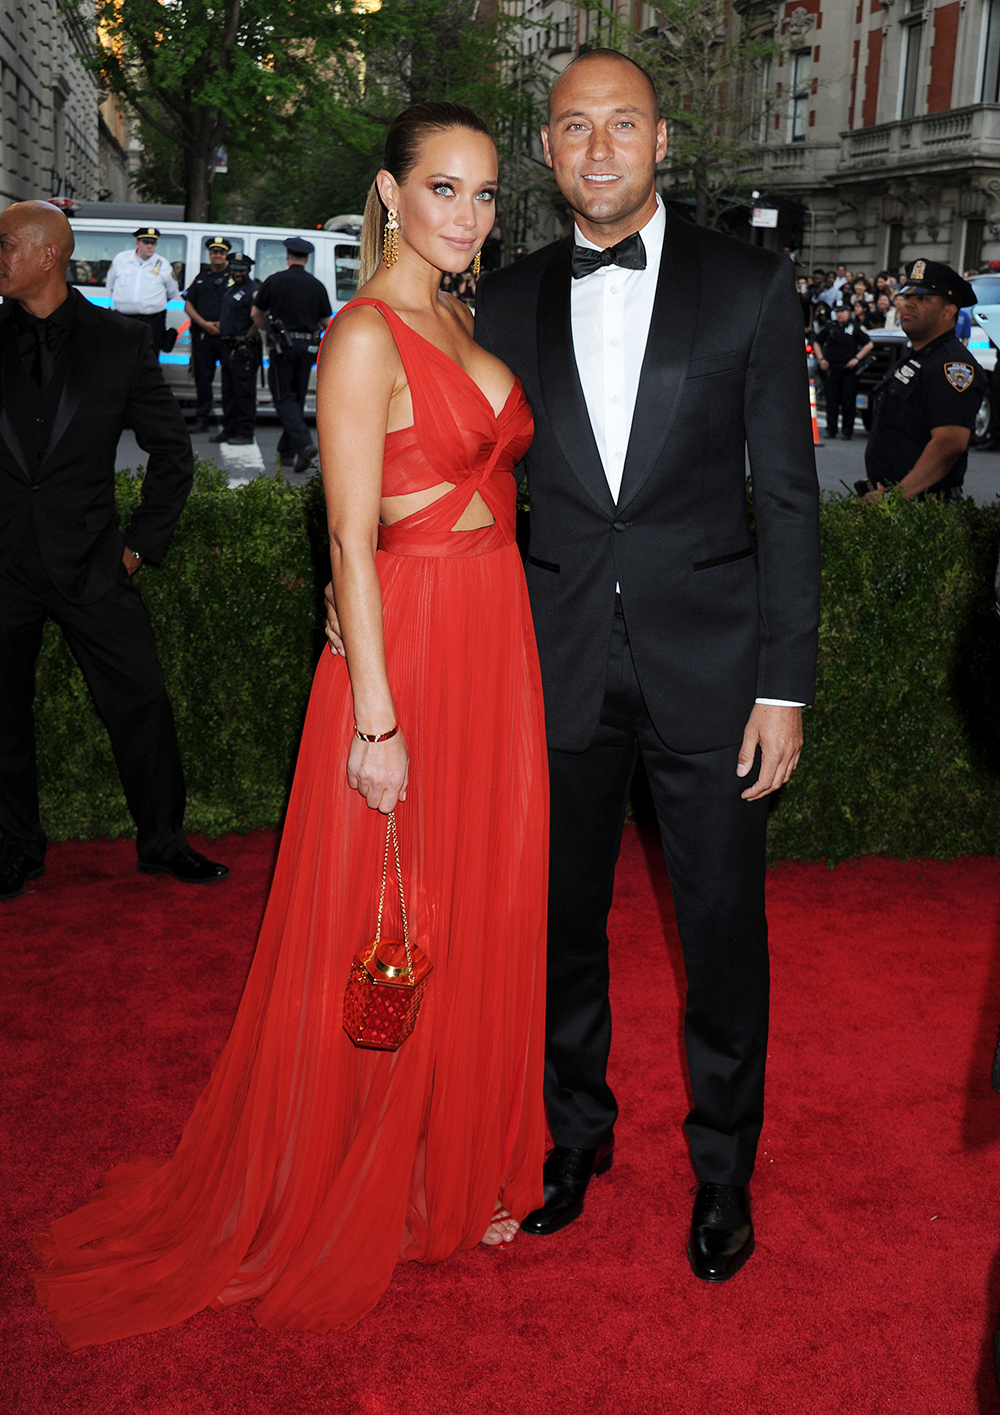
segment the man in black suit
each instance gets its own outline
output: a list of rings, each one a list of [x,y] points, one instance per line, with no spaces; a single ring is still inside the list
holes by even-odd
[[[194,461],[183,417],[160,372],[147,325],[93,306],[65,281],[75,239],[66,218],[47,202],[22,202],[0,213],[0,512],[0,901],[22,895],[26,882],[43,875],[46,838],[39,818],[33,712],[35,666],[46,619],[55,618],[79,663],[111,739],[130,811],[136,823],[139,869],[193,883],[220,881],[230,871],[189,848],[182,826],[186,795],[173,718],[148,619],[131,577],[146,558],[158,564],[166,550],[192,485]],[[114,480],[116,447],[124,427],[131,427],[149,458],[142,498],[124,535],[118,525]]]
[[[800,311],[790,261],[666,213],[653,181],[668,140],[651,81],[639,66],[611,51],[592,51],[572,63],[554,84],[544,138],[546,158],[576,219],[573,234],[488,277],[477,290],[476,338],[519,374],[534,412],[535,437],[525,462],[532,507],[527,576],[543,676],[552,783],[546,1101],[555,1146],[544,1164],[544,1205],[521,1225],[528,1233],[553,1234],[580,1215],[589,1179],[610,1167],[617,1107],[605,1075],[611,1032],[606,925],[630,782],[641,754],[655,802],[687,971],[686,1042],[693,1101],[685,1126],[698,1182],[688,1253],[697,1277],[724,1282],[750,1257],[754,1243],[747,1191],[762,1123],[768,1011],[768,965],[764,891],[767,796],[789,779],[801,751],[801,710],[814,688],[819,586],[818,505]],[[745,482],[745,447],[752,472],[754,535],[750,529]]]

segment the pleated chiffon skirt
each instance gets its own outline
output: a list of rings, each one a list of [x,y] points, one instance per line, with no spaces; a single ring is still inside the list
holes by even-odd
[[[346,663],[325,650],[317,668],[270,897],[255,955],[230,1038],[171,1159],[136,1158],[110,1171],[84,1208],[54,1223],[36,1242],[38,1296],[70,1349],[166,1327],[204,1309],[254,1301],[256,1321],[272,1330],[344,1331],[376,1305],[399,1261],[435,1262],[481,1242],[499,1198],[517,1219],[541,1203],[545,903],[547,879],[547,786],[540,679],[520,559],[512,542],[486,550],[478,532],[477,554],[378,554],[389,675],[411,761],[408,797],[396,811],[411,932],[434,965],[415,1032],[395,1054],[356,1048],[341,1027],[343,998],[352,957],[374,935],[386,821],[347,786],[345,766],[352,733],[352,701]],[[398,909],[391,887],[386,893],[390,933]]]

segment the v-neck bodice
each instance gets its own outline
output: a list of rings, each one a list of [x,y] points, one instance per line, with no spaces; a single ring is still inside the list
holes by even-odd
[[[516,378],[504,406],[497,415],[484,392],[462,367],[410,327],[384,302],[362,296],[346,306],[371,305],[384,316],[397,346],[411,394],[413,424],[386,435],[383,469],[383,497],[412,494],[449,482],[455,487],[426,507],[379,530],[379,548],[394,554],[445,556],[481,554],[512,542],[516,516],[514,467],[527,451],[533,434],[533,420],[520,383]],[[477,491],[494,517],[494,525],[470,531],[452,531]]]

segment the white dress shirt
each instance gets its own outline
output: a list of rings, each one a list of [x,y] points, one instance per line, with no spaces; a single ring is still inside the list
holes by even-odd
[[[666,221],[664,205],[657,194],[655,213],[639,232],[646,252],[646,269],[636,270],[609,265],[571,282],[571,325],[575,358],[590,422],[613,501],[618,500],[659,274]],[[575,243],[596,250],[603,249],[586,238],[575,226]],[[782,706],[803,705],[774,699],[756,699],[760,703]]]
[[[114,257],[107,278],[107,287],[114,309],[120,313],[149,315],[165,311],[167,300],[177,300],[180,293],[169,261],[158,252],[142,260],[134,249],[120,252]]]

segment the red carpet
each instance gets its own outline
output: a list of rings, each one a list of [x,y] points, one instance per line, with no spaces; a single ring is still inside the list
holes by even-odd
[[[520,1239],[509,1254],[476,1250],[434,1268],[402,1267],[378,1310],[346,1337],[262,1333],[245,1310],[203,1314],[171,1330],[67,1356],[29,1297],[27,1240],[35,1229],[79,1203],[102,1171],[133,1152],[168,1153],[229,1030],[265,897],[274,842],[268,834],[212,842],[212,854],[234,865],[232,882],[202,891],[136,875],[128,843],[78,842],[52,848],[47,876],[2,910],[5,1109],[9,1131],[0,1160],[0,1180],[9,1222],[3,1242],[5,1308],[0,1393],[2,1415],[467,1415],[604,1415],[829,1415],[961,1415],[999,1411],[990,1334],[1000,1322],[1000,1198],[996,1181],[1000,1104],[988,1081],[1000,1009],[1000,881],[997,860],[777,866],[770,877],[774,996],[768,1115],[754,1189],[758,1252],[732,1284],[709,1288],[691,1277],[684,1254],[692,1180],[680,1128],[686,1100],[679,1060],[678,955],[663,871],[652,844],[630,827],[619,872],[613,927],[616,1026],[613,1079],[622,1105],[615,1170],[592,1186],[583,1218],[552,1240]]]

